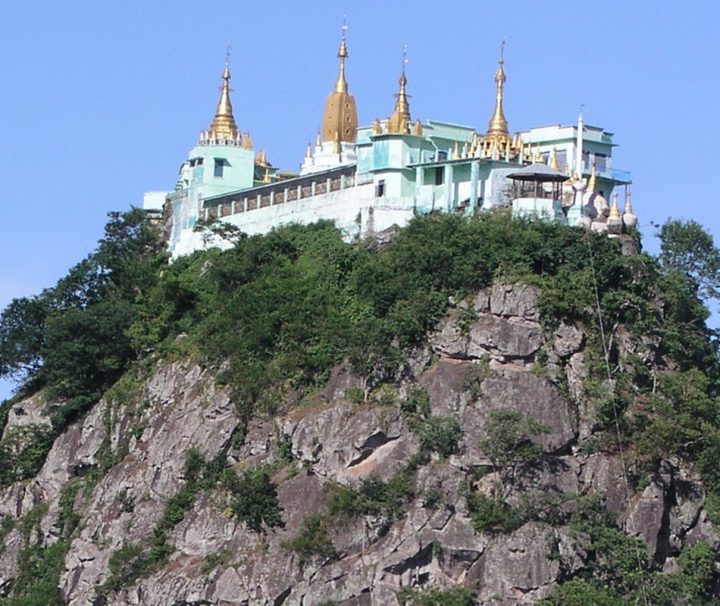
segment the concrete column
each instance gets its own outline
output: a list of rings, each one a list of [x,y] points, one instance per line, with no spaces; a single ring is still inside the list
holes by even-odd
[[[423,170],[421,166],[416,166],[415,173],[415,190],[414,205],[414,209],[416,212],[421,201],[420,202],[422,188],[423,178]]]
[[[287,203],[288,199],[288,188],[285,188],[283,194],[283,203]]]
[[[236,202],[233,198],[233,200],[231,200],[231,215],[235,214],[236,212]]]
[[[271,206],[275,204],[275,192],[273,189],[270,193],[270,204]]]
[[[316,194],[316,185],[317,185],[315,181],[312,181],[311,186],[311,196],[315,196]]]
[[[243,211],[246,212],[248,211],[248,199],[246,196],[243,200]]]
[[[454,183],[454,168],[452,164],[447,164],[445,170],[446,182],[446,186],[447,212],[451,212],[455,208],[456,204],[455,196]]]
[[[469,213],[473,215],[477,207],[478,190],[479,168],[479,161],[472,161],[471,164],[471,173],[470,194],[470,198]]]

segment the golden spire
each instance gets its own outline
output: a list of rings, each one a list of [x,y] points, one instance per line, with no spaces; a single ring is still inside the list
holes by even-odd
[[[493,115],[490,120],[487,135],[503,135],[508,136],[508,123],[504,115],[503,108],[503,90],[506,77],[504,70],[504,52],[505,42],[503,41],[501,45],[501,49],[498,68],[495,75],[496,89],[496,101]]]
[[[339,72],[334,91],[329,96],[326,103],[323,119],[322,138],[323,142],[334,142],[338,141],[350,143],[355,143],[358,122],[356,104],[353,96],[349,93],[345,73],[345,61],[348,56],[346,41],[346,26],[343,22],[342,31],[342,36],[338,52],[338,57],[340,61]]]
[[[373,134],[376,135],[382,134],[382,128],[380,120],[376,118],[373,124]]]
[[[413,131],[413,135],[418,136],[422,136],[423,132],[422,124],[421,123],[420,119],[417,119],[414,124]]]
[[[590,193],[595,193],[597,185],[596,178],[596,166],[593,160],[592,164],[590,177],[588,179],[587,187],[586,191]]]
[[[400,134],[408,134],[411,120],[409,106],[408,98],[406,90],[407,80],[405,70],[407,62],[407,48],[403,47],[403,54],[402,72],[399,81],[399,91],[396,97],[396,101],[393,113],[389,119],[387,125],[387,129],[389,133]]]
[[[613,201],[609,213],[608,217],[611,219],[621,219],[621,215],[618,203],[618,195],[616,192],[613,197]]]
[[[550,168],[555,170],[559,170],[559,166],[557,156],[557,150],[554,146],[553,148],[550,155],[550,159],[549,166]]]
[[[241,147],[245,149],[251,150],[253,149],[253,145],[252,140],[248,131],[243,131],[242,135],[241,136]]]
[[[311,160],[313,156],[312,155],[311,145],[309,142],[306,149],[305,159],[307,160]]]
[[[229,60],[229,47],[222,78],[221,95],[217,106],[215,115],[209,130],[208,137],[212,139],[219,139],[236,140],[238,136],[238,129],[233,115],[233,111],[230,99],[230,88],[229,81],[231,77],[228,64]]]
[[[347,81],[345,75],[345,61],[349,55],[347,49],[345,35],[346,27],[343,23],[343,33],[337,55],[339,59],[339,72],[335,87],[335,92],[340,93],[348,93],[348,88]]]

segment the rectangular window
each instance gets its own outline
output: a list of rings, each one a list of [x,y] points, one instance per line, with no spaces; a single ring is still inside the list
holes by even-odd
[[[384,197],[385,193],[385,180],[378,180],[375,187],[375,197]]]
[[[224,175],[224,167],[229,165],[228,161],[223,158],[214,158],[214,177],[218,177],[222,178]]]
[[[605,172],[607,169],[607,156],[604,154],[595,154],[595,167],[597,172]]]
[[[435,169],[435,185],[442,185],[444,181],[444,179],[445,167],[441,166]]]
[[[567,166],[567,150],[560,150],[558,151],[557,152],[557,160],[560,170],[564,170]]]

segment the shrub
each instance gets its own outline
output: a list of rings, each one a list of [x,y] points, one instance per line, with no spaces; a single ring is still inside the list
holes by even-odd
[[[271,481],[268,469],[264,467],[247,470],[238,475],[233,472],[226,473],[224,483],[230,494],[230,506],[234,515],[246,524],[248,528],[258,533],[265,533],[267,528],[284,527],[276,487]]]
[[[429,418],[416,425],[415,431],[420,443],[420,447],[423,452],[434,452],[444,459],[453,454],[457,453],[463,434],[460,424],[457,419],[450,417],[438,417]]]
[[[477,602],[477,598],[475,593],[468,589],[460,587],[449,589],[430,588],[424,589],[403,589],[397,595],[399,603],[408,606],[474,606]]]
[[[207,575],[219,566],[227,564],[231,559],[233,554],[231,550],[227,548],[224,548],[212,554],[205,556],[201,569],[201,573]]]
[[[286,543],[286,547],[296,552],[299,556],[301,562],[306,562],[314,557],[319,557],[325,560],[332,559],[337,555],[333,545],[328,536],[327,530],[320,515],[315,514],[308,517],[303,521],[302,527],[298,534],[291,540]]]

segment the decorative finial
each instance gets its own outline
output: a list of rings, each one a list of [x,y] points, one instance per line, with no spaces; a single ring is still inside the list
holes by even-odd
[[[396,96],[396,101],[393,113],[387,123],[387,132],[397,134],[409,134],[411,119],[410,113],[408,97],[406,89],[407,82],[406,71],[406,66],[408,62],[407,55],[407,45],[403,46],[402,70],[399,82],[399,91]]]
[[[505,41],[503,40],[501,44],[498,66],[495,76],[496,88],[496,98],[494,111],[489,123],[487,135],[491,135],[493,138],[498,139],[498,143],[504,146],[510,143],[510,138],[508,128],[508,123],[504,115],[503,106],[503,94],[504,84],[507,80],[504,69],[504,57]]]
[[[347,82],[345,76],[345,61],[349,55],[347,50],[346,39],[347,26],[345,22],[345,17],[343,20],[341,40],[337,55],[340,60],[339,72],[338,79],[336,83],[335,91],[338,92],[344,93],[348,92]]]
[[[608,217],[611,219],[617,220],[621,219],[621,215],[618,202],[618,196],[617,191],[613,196],[613,200],[612,205],[610,209]]]
[[[414,124],[413,131],[413,135],[418,136],[422,136],[423,132],[422,124],[421,123],[420,119],[417,119],[415,123]]]
[[[312,153],[311,144],[308,142],[306,150],[305,159],[307,160],[311,160],[312,158]]]
[[[229,82],[231,77],[229,67],[229,50],[228,52],[222,76],[221,94],[211,126],[206,134],[208,139],[231,141],[236,141],[238,137],[238,130],[234,119],[232,105],[230,99],[230,92],[231,90]]]
[[[231,54],[231,46],[228,42],[226,49],[226,58],[225,65],[228,67]]]

